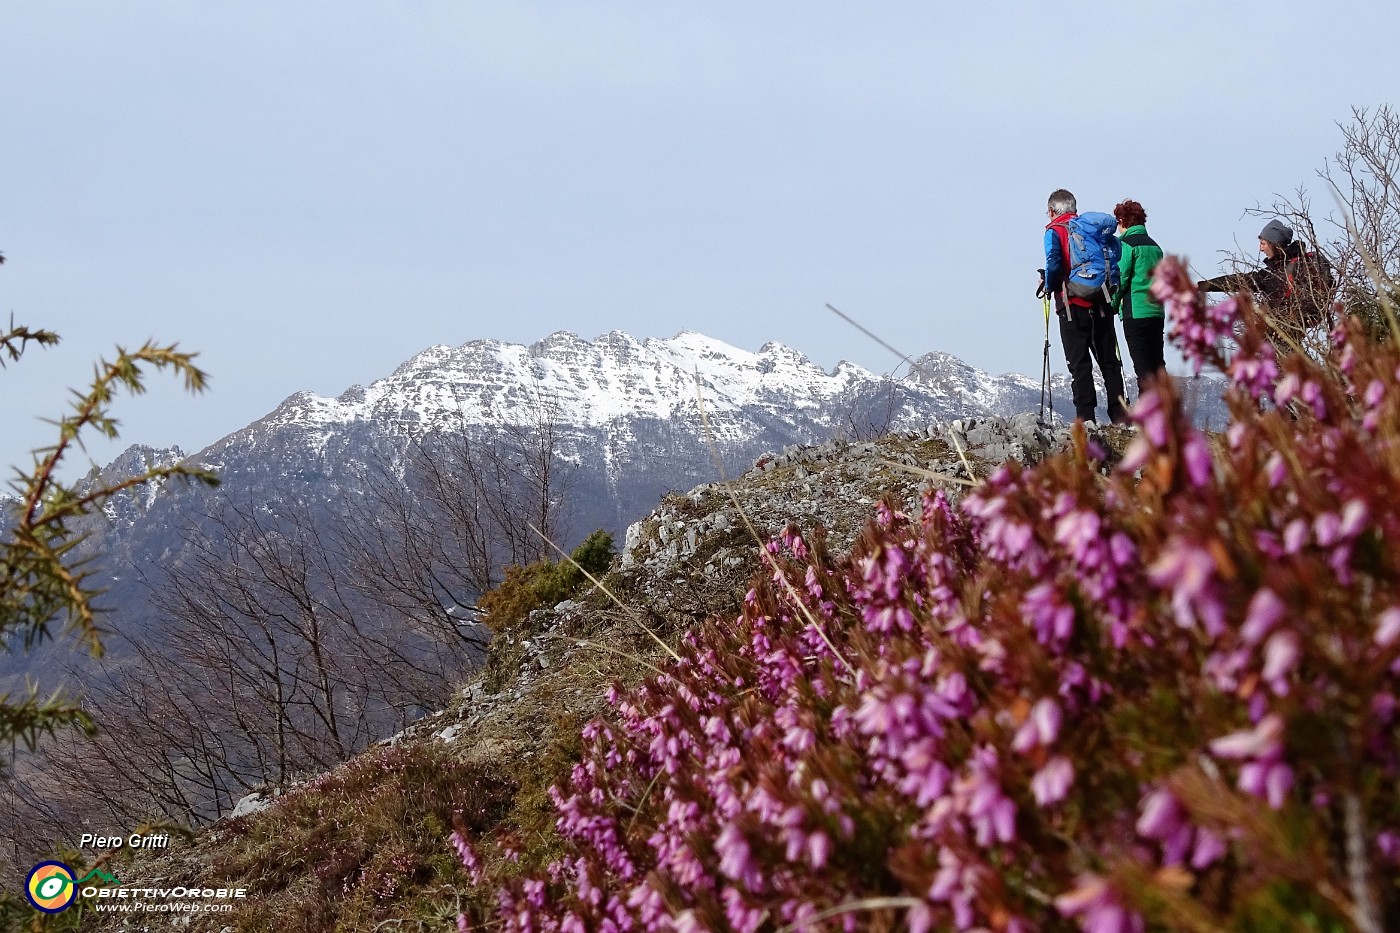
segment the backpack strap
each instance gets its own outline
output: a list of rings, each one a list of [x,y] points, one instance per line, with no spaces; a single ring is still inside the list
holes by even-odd
[[[1110,288],[1113,276],[1118,273],[1118,260],[1112,256],[1108,247],[1110,239],[1116,241],[1112,233],[1108,233],[1104,236],[1098,237],[1098,246],[1103,256],[1104,266],[1104,280],[1101,287],[1110,317],[1114,306],[1114,295]]]
[[[1062,278],[1057,296],[1068,314],[1071,296],[1068,291],[1068,283],[1072,257],[1069,245],[1068,224],[1052,224],[1050,228],[1056,236],[1057,246],[1060,252],[1063,271]]]

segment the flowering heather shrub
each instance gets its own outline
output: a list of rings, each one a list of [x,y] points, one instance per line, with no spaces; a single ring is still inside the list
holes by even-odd
[[[440,843],[455,822],[468,831],[482,832],[495,825],[507,809],[513,788],[479,765],[459,760],[446,745],[434,741],[380,747],[283,794],[266,811],[221,823],[225,840],[209,868],[214,878],[241,879],[257,899],[240,916],[238,929],[308,930],[369,928],[370,922],[403,915],[404,906],[425,889],[435,889],[456,867]]]
[[[1359,325],[1345,322],[1327,362],[1273,352],[1264,322],[1243,297],[1206,309],[1177,261],[1163,262],[1157,285],[1185,353],[1230,375],[1231,428],[1217,440],[1193,430],[1169,381],[1134,407],[1139,433],[1119,466],[1109,474],[1081,429],[1071,451],[1032,470],[1009,462],[955,509],[937,492],[914,517],[882,507],[849,556],[835,557],[793,527],[767,547],[772,575],[750,593],[741,619],[713,621],[684,640],[679,661],[634,691],[612,693],[612,715],[585,728],[585,756],[554,794],[567,853],[539,877],[514,877],[490,838],[453,837],[486,908],[459,925],[490,922],[509,930],[756,930],[890,927],[1006,931],[1400,930],[1400,692],[1400,377],[1400,350],[1364,340]],[[1218,347],[1229,333],[1238,348],[1227,361]]]

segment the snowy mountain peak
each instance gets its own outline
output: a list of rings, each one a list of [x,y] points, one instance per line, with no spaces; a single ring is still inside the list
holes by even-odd
[[[544,410],[556,421],[578,427],[595,427],[630,418],[698,418],[697,390],[709,412],[733,412],[756,405],[808,407],[825,404],[857,383],[876,378],[862,368],[844,362],[829,374],[799,351],[777,342],[766,343],[755,353],[693,331],[683,331],[670,338],[639,339],[615,330],[590,341],[561,330],[527,346],[480,339],[455,348],[439,345],[421,351],[386,378],[365,386],[353,386],[334,399],[303,392],[290,397],[267,419],[269,423],[325,426],[413,413],[413,421],[434,421],[447,414],[468,424],[509,424],[536,421]]]

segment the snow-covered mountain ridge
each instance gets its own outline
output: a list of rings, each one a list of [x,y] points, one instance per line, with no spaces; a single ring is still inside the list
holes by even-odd
[[[303,391],[288,398],[270,414],[196,455],[195,460],[222,472],[227,483],[273,482],[285,492],[289,483],[331,481],[371,455],[392,460],[414,440],[457,433],[488,441],[494,433],[549,424],[560,460],[574,466],[583,501],[581,523],[619,530],[667,489],[683,488],[716,478],[716,455],[725,470],[743,470],[764,452],[795,444],[816,444],[834,437],[861,438],[963,418],[1038,411],[1040,379],[1014,373],[993,376],[941,351],[924,354],[900,376],[880,375],[844,361],[828,371],[795,349],[773,341],[752,352],[688,330],[669,338],[638,338],[613,330],[591,341],[560,331],[527,346],[482,338],[456,347],[437,345],[421,351],[383,379],[349,388],[334,399]],[[1059,373],[1051,382],[1055,411],[1063,418],[1073,417],[1067,376]]]
[[[290,397],[263,423],[326,427],[386,419],[409,425],[448,415],[468,425],[532,424],[546,410],[556,422],[582,429],[605,427],[621,420],[694,418],[702,406],[712,415],[759,409],[817,412],[862,389],[888,389],[892,380],[845,361],[828,372],[794,349],[772,341],[753,353],[691,331],[666,339],[638,339],[614,330],[590,342],[563,331],[528,346],[481,339],[456,348],[439,345],[420,352],[390,375],[367,386],[352,386],[335,399],[304,392]],[[1023,404],[1026,392],[1038,392],[1039,383],[1018,375],[993,377],[941,352],[918,360],[919,369],[893,383],[930,402],[971,404],[973,414]]]

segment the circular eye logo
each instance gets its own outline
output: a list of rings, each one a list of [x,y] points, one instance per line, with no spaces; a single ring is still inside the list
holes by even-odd
[[[76,885],[72,870],[65,863],[54,861],[47,861],[36,864],[27,877],[25,892],[28,899],[33,906],[40,911],[48,913],[57,913],[67,908],[73,901],[76,895]]]

